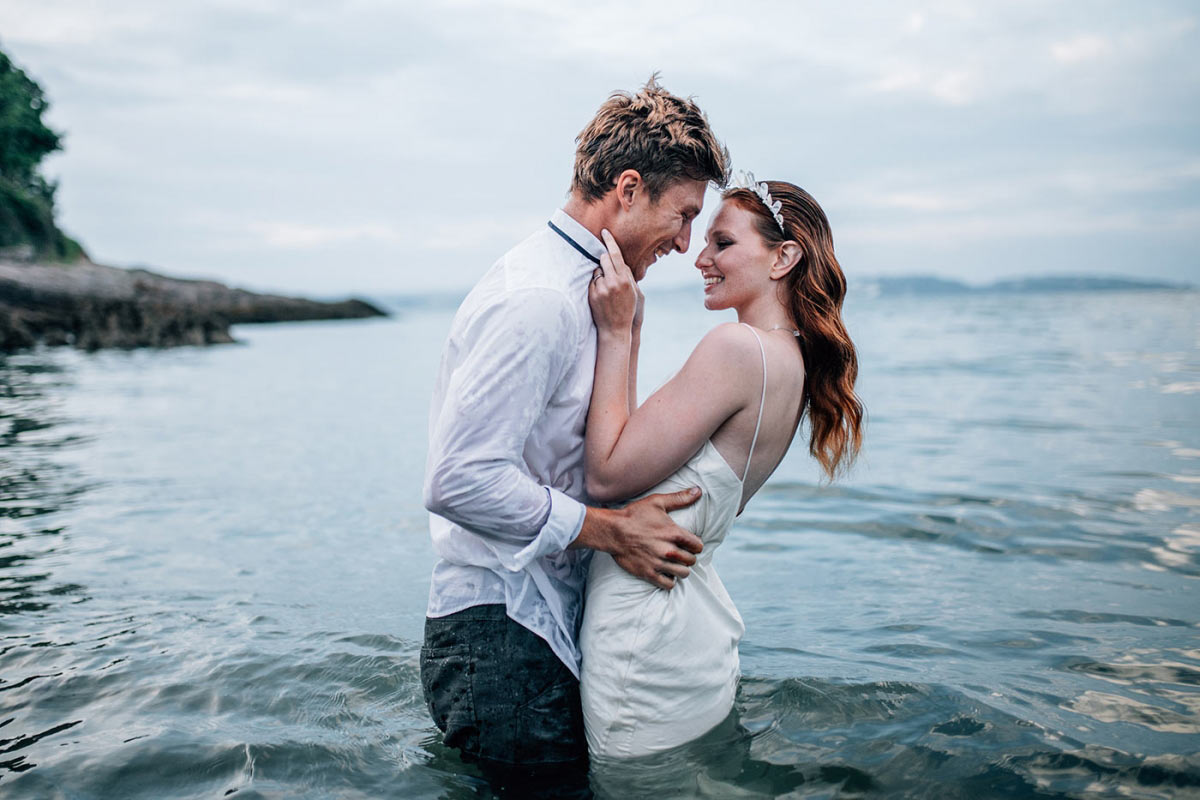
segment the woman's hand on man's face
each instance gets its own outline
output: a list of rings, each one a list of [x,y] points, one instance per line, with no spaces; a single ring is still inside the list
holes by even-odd
[[[644,298],[630,270],[624,261],[620,249],[612,235],[605,229],[601,235],[608,252],[601,256],[601,266],[595,270],[589,289],[589,301],[597,329],[604,332],[628,332],[641,325]]]

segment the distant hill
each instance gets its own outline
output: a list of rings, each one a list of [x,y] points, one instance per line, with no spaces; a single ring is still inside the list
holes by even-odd
[[[1060,276],[1047,276],[1038,278],[1023,278],[998,281],[984,287],[984,291],[999,292],[1029,292],[1082,291],[1141,290],[1184,289],[1194,288],[1186,284],[1148,280],[1114,277]]]
[[[1187,284],[1118,277],[1059,275],[999,280],[982,286],[973,286],[959,281],[931,276],[896,276],[864,278],[851,282],[851,290],[859,289],[875,296],[918,295],[946,295],[1012,293],[1079,292],[1149,290],[1178,290],[1195,288]]]

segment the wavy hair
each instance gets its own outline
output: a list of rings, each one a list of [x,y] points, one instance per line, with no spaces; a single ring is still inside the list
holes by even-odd
[[[852,463],[861,447],[865,410],[854,390],[858,372],[857,353],[843,323],[841,310],[846,291],[846,279],[835,256],[831,230],[824,211],[805,190],[783,181],[766,181],[772,199],[780,201],[785,231],[781,231],[770,211],[751,189],[735,188],[724,192],[723,199],[754,215],[756,230],[770,247],[790,240],[799,243],[802,253],[801,260],[780,282],[781,297],[799,331],[799,342],[806,372],[801,409],[809,418],[811,432],[809,450],[831,480]]]
[[[644,180],[651,199],[657,199],[669,184],[681,178],[709,181],[723,187],[728,181],[729,152],[715,137],[704,114],[692,99],[675,96],[661,87],[655,73],[637,94],[614,92],[578,136],[571,189],[590,201],[599,199],[612,189],[618,176],[626,169],[638,170]]]

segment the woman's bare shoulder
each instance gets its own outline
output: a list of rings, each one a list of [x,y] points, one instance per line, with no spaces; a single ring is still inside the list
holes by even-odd
[[[731,389],[736,393],[743,385],[743,380],[753,378],[756,386],[761,368],[761,360],[758,344],[752,332],[738,322],[726,322],[713,327],[697,344],[683,369],[706,381],[717,380],[720,384],[710,387]]]
[[[718,356],[737,358],[748,353],[758,353],[758,345],[752,331],[748,329],[746,325],[732,321],[719,324],[711,329],[701,340],[697,345],[694,352],[706,351]]]

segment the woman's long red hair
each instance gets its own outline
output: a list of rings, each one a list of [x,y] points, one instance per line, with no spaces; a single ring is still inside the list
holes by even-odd
[[[785,230],[781,231],[770,211],[751,189],[730,189],[722,197],[754,215],[757,230],[770,247],[790,240],[799,243],[802,253],[800,262],[780,281],[781,297],[800,333],[799,342],[806,372],[801,410],[808,415],[811,433],[809,449],[831,480],[852,463],[861,446],[864,421],[864,408],[854,389],[858,371],[857,353],[842,321],[841,310],[846,291],[846,280],[834,253],[832,234],[824,211],[806,191],[784,181],[766,181],[772,200],[780,201]]]

